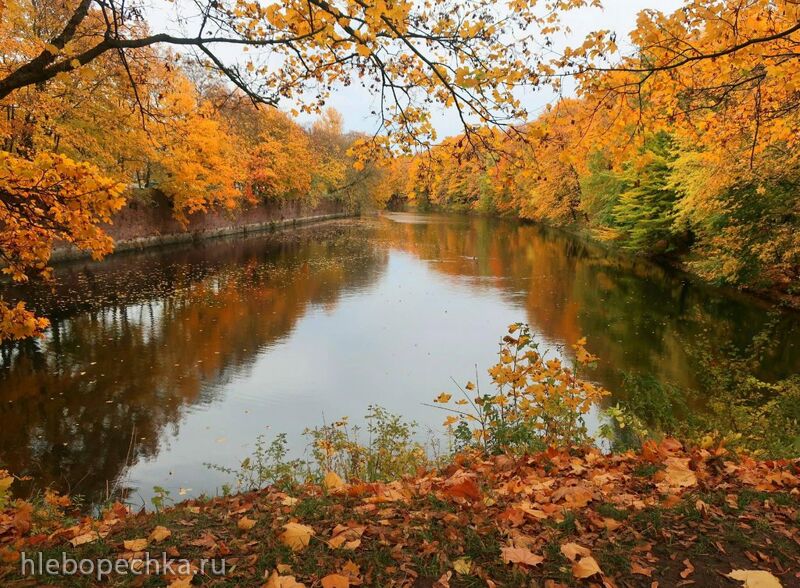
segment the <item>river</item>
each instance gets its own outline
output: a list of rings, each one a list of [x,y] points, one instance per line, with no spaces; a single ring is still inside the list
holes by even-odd
[[[456,216],[388,213],[379,217],[338,221],[274,235],[260,234],[117,255],[102,262],[78,261],[57,266],[55,286],[3,286],[4,297],[23,297],[53,321],[44,338],[2,346],[0,358],[0,465],[45,484],[99,501],[112,486],[125,489],[132,504],[147,504],[155,485],[169,490],[174,498],[216,493],[231,477],[205,466],[206,462],[232,467],[251,452],[256,436],[286,432],[296,454],[304,447],[303,429],[349,414],[355,421],[374,403],[419,422],[422,436],[429,429],[439,435],[443,414],[423,404],[475,376],[476,365],[483,383],[508,323],[527,321],[545,348],[569,355],[569,344],[586,335],[589,350],[602,358],[590,377],[619,395],[624,372],[637,372],[685,387],[699,385],[691,345],[701,337],[718,346],[747,343],[768,321],[770,306],[757,299],[693,282],[680,273],[644,260],[625,257],[554,231],[508,221]],[[765,361],[762,377],[777,378],[800,371],[800,319],[787,311],[775,320],[776,351]],[[604,417],[593,413],[591,426]]]

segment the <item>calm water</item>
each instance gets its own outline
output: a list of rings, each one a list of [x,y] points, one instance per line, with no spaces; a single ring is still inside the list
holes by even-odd
[[[541,228],[499,220],[405,214],[307,228],[277,236],[261,235],[113,257],[102,263],[79,262],[58,267],[56,287],[5,291],[6,297],[23,295],[53,320],[45,339],[0,348],[0,463],[14,472],[31,474],[38,482],[96,498],[117,481],[131,492],[132,502],[147,501],[155,484],[188,496],[216,492],[229,478],[202,465],[206,462],[235,466],[251,449],[258,434],[286,432],[298,453],[305,445],[302,429],[345,415],[359,416],[374,402],[439,432],[443,414],[422,405],[442,391],[453,391],[452,377],[464,383],[494,363],[497,343],[508,323],[527,320],[544,344],[556,350],[586,334],[590,350],[603,359],[592,377],[613,390],[619,390],[622,370],[652,373],[662,380],[693,386],[696,376],[687,346],[703,332],[716,344],[747,341],[767,320],[769,307],[750,298],[687,282],[682,276],[641,260],[630,260]],[[800,322],[796,314],[784,314],[778,326],[778,352],[767,361],[767,377],[785,376],[800,369]]]

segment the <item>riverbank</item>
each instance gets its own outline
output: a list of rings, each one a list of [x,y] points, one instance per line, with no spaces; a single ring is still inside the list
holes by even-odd
[[[715,283],[704,278],[692,270],[687,256],[663,254],[637,254],[623,250],[612,242],[606,241],[596,238],[592,231],[583,226],[563,226],[545,225],[550,229],[562,232],[572,238],[583,239],[606,249],[616,255],[649,260],[664,267],[674,270],[685,276],[687,279],[733,293],[742,293],[765,302],[794,310],[800,311],[800,293],[792,293],[785,289],[780,289],[776,287],[764,289],[743,285],[737,285]],[[519,219],[523,222],[539,224],[535,221],[528,221]]]
[[[615,255],[626,258],[647,260],[680,273],[689,280],[715,287],[721,290],[746,295],[773,304],[794,310],[800,311],[800,292],[795,293],[786,288],[773,287],[769,288],[761,288],[745,285],[736,285],[715,283],[704,278],[692,270],[687,256],[660,254],[638,254],[623,250],[612,242],[597,238],[592,230],[580,223],[569,225],[558,225],[522,218],[512,214],[501,214],[480,212],[469,210],[449,210],[433,206],[432,211],[470,216],[504,219],[511,219],[524,224],[539,226],[565,235],[573,239],[583,240],[606,250]]]
[[[325,201],[310,206],[294,201],[278,201],[264,202],[231,212],[218,210],[188,215],[185,225],[174,217],[170,202],[159,192],[148,192],[131,199],[127,206],[114,216],[113,222],[103,226],[104,231],[114,239],[115,245],[113,253],[117,253],[233,235],[277,230],[354,216],[337,202]],[[74,247],[61,245],[55,248],[51,257],[54,262],[88,258],[89,254]]]
[[[720,449],[685,448],[670,438],[658,444],[648,441],[640,452],[605,456],[594,449],[554,450],[527,456],[458,455],[443,469],[392,482],[347,484],[331,473],[319,484],[291,485],[227,497],[191,500],[155,513],[134,515],[117,503],[98,518],[70,519],[68,499],[51,495],[36,509],[21,502],[6,508],[0,518],[0,580],[5,585],[57,584],[63,586],[126,585],[311,587],[386,586],[430,587],[503,586],[800,586],[800,506],[800,460],[758,461]],[[21,576],[21,551],[35,562],[42,560],[120,560],[139,574],[112,573],[99,579],[79,576]],[[147,556],[152,557],[149,571],[135,567]],[[759,577],[773,583],[743,584],[743,579]],[[167,575],[159,574],[156,559]]]

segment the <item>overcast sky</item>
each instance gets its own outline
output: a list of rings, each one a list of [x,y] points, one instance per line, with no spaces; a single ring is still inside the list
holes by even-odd
[[[616,31],[618,35],[620,48],[624,54],[628,46],[628,33],[634,28],[637,14],[644,8],[655,8],[667,13],[672,12],[683,4],[683,0],[602,0],[604,9],[590,8],[569,12],[562,21],[571,28],[572,32],[569,38],[562,37],[563,46],[576,45],[590,32],[605,29]],[[364,89],[355,84],[349,87],[339,89],[328,103],[343,114],[345,125],[348,130],[356,130],[370,133],[374,131],[379,121],[368,114],[380,104],[377,97],[372,96]],[[440,138],[461,133],[462,127],[454,108],[448,111],[440,111],[434,118],[435,125]],[[542,110],[546,104],[554,99],[553,93],[545,90],[529,91],[523,98],[523,103],[531,116]]]
[[[570,35],[555,39],[556,48],[579,44],[589,32],[604,29],[616,31],[621,51],[626,54],[628,34],[635,25],[637,14],[645,8],[654,8],[668,13],[673,11],[683,4],[682,0],[602,0],[603,9],[589,8],[568,12],[561,21],[571,29]],[[369,113],[378,107],[380,98],[372,95],[357,83],[347,87],[341,87],[335,91],[328,103],[342,113],[346,130],[361,131],[373,134],[379,125],[379,120]],[[178,31],[182,28],[175,20],[175,8],[180,2],[170,3],[156,3],[147,16],[153,32]],[[452,109],[435,112],[434,123],[440,138],[460,133],[461,127],[456,112]],[[553,93],[539,89],[520,96],[531,117],[542,110],[546,104],[554,99]],[[301,117],[300,122],[310,123],[311,117]],[[279,106],[288,110],[293,104],[287,103]]]

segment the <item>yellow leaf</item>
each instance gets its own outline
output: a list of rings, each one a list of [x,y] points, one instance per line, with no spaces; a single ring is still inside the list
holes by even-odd
[[[91,531],[77,536],[70,540],[73,547],[75,547],[93,542],[99,538],[99,534],[95,531]]]
[[[349,588],[350,582],[348,577],[337,574],[331,574],[322,578],[321,582],[323,588]]]
[[[572,564],[572,572],[575,577],[581,579],[590,577],[596,574],[603,574],[598,564],[594,558],[590,556],[587,556]]]
[[[307,547],[311,538],[315,533],[311,527],[297,523],[288,523],[282,527],[286,530],[279,536],[282,542],[294,551],[300,551]]]
[[[471,562],[466,558],[461,558],[453,561],[453,568],[458,574],[465,575],[471,573]]]
[[[256,525],[256,521],[245,516],[238,520],[237,526],[241,530],[246,531],[251,529]]]
[[[125,549],[129,551],[141,551],[147,548],[148,543],[148,539],[144,538],[139,539],[125,540],[123,543]]]
[[[10,476],[8,476],[0,478],[0,492],[3,492],[7,491],[14,481],[14,478]]]
[[[344,487],[345,483],[340,476],[336,473],[332,471],[328,471],[325,475],[323,484],[327,491],[332,491],[340,489]]]
[[[782,584],[774,575],[767,571],[759,570],[745,570],[737,569],[726,575],[728,577],[743,582],[743,588],[782,588]]]
[[[449,394],[443,392],[433,400],[435,401],[433,402],[440,403],[448,403],[452,396]]]
[[[156,526],[153,530],[149,536],[149,539],[157,543],[167,538],[171,535],[171,531],[163,526]]]

